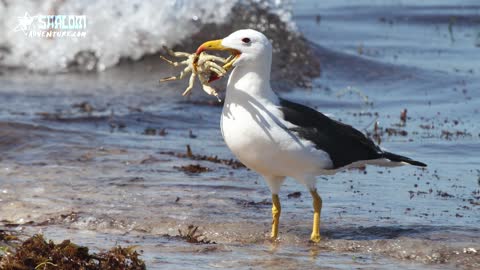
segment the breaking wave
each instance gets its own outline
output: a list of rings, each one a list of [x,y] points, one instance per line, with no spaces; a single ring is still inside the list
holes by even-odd
[[[30,70],[54,73],[73,71],[100,71],[118,64],[123,59],[138,60],[145,56],[160,52],[163,45],[191,49],[210,37],[219,38],[236,29],[249,27],[263,31],[275,41],[275,36],[284,40],[296,34],[294,24],[291,19],[291,3],[287,0],[212,0],[208,1],[198,0],[128,1],[109,1],[105,0],[97,1],[50,0],[46,1],[13,1],[5,0],[0,2],[0,66],[12,68],[25,68]],[[38,14],[64,14],[87,15],[87,37],[50,38],[29,37],[20,31],[14,31],[19,22],[19,18],[27,13],[31,16]],[[301,48],[307,46],[302,38],[300,41],[289,46],[302,53],[289,60],[304,63],[309,57]],[[283,66],[289,63],[279,63]]]

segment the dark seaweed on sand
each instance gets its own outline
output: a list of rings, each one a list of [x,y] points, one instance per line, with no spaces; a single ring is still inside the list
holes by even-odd
[[[186,231],[182,232],[179,228],[178,233],[179,231],[179,237],[190,243],[201,244],[215,244],[215,242],[208,240],[203,234],[199,233],[197,233],[198,227],[199,226],[189,225]]]
[[[182,171],[188,174],[197,174],[211,171],[211,169],[207,167],[204,167],[198,164],[189,164],[191,165],[181,166],[174,166],[175,169]]]
[[[186,145],[187,149],[186,153],[178,153],[171,151],[163,151],[158,153],[160,154],[174,156],[180,158],[188,158],[192,160],[203,161],[207,161],[215,163],[222,164],[230,166],[234,169],[243,168],[245,168],[245,165],[238,161],[233,159],[221,159],[216,156],[197,155],[192,153],[192,151],[190,145]]]
[[[189,225],[186,230],[184,230],[178,229],[178,235],[173,236],[169,234],[165,234],[162,236],[171,239],[181,240],[183,241],[194,244],[216,244],[216,242],[207,239],[202,233],[198,232],[198,226],[193,225]]]
[[[6,231],[4,230],[0,230],[0,242],[4,242],[6,243],[19,240],[19,239],[15,232]]]
[[[34,235],[26,240],[15,248],[13,252],[8,251],[0,254],[0,269],[5,270],[56,269],[61,269],[108,270],[120,269],[131,270],[141,270],[146,269],[144,261],[139,258],[139,254],[131,247],[124,248],[119,246],[113,248],[108,251],[90,254],[87,247],[79,246],[73,243],[69,240],[65,240],[59,244],[56,244],[51,240],[47,242],[42,235]]]

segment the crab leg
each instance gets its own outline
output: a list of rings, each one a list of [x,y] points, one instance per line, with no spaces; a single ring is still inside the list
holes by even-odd
[[[187,96],[185,95],[189,94],[193,87],[194,83],[195,75],[196,75],[193,71],[192,73],[189,80],[189,84],[185,91],[182,94],[182,96]]]
[[[233,66],[234,61],[235,63],[235,56],[231,56],[227,58],[226,64],[223,65],[223,69],[227,71],[231,69]]]
[[[199,64],[201,64],[203,62],[211,61],[215,61],[223,63],[226,63],[227,61],[227,59],[218,56],[212,55],[208,55],[202,54],[201,53],[200,58],[202,61],[199,60]]]
[[[202,84],[202,88],[207,94],[215,96],[220,103],[221,101],[221,99],[220,99],[218,94],[214,88],[207,84]]]
[[[203,77],[206,78],[211,78],[213,76],[221,77],[226,74],[221,71],[214,68],[210,68],[210,73],[206,74],[202,74]]]
[[[184,78],[187,73],[191,72],[192,68],[191,67],[187,67],[178,75],[180,76],[174,76],[168,77],[161,79],[160,78],[160,82],[170,81],[175,80],[180,80]],[[193,72],[192,74],[194,74]]]
[[[221,101],[221,99],[220,99],[218,94],[214,88],[209,85],[208,81],[208,77],[203,76],[199,75],[198,77],[202,85],[202,88],[207,94],[215,96],[220,103]]]
[[[183,65],[187,65],[188,67],[188,60],[186,60],[179,62],[175,62],[168,59],[161,55],[160,54],[160,58],[163,60],[176,67],[176,66]]]
[[[166,50],[171,56],[178,57],[189,57],[191,54],[183,52],[175,52],[167,47],[165,46],[163,46],[164,50]]]
[[[216,63],[215,63],[211,61],[208,61],[204,63],[204,67],[205,65],[209,70],[213,71],[219,75],[225,75],[227,72],[224,68]]]

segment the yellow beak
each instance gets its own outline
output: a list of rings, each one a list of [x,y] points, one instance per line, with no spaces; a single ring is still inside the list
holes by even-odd
[[[223,51],[227,50],[231,52],[231,53],[235,55],[239,55],[240,53],[239,51],[231,48],[226,47],[221,44],[222,43],[222,39],[220,39],[216,40],[208,41],[199,46],[196,52],[197,55],[206,50],[216,50]]]

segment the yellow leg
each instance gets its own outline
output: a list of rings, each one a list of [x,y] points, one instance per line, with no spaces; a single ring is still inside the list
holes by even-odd
[[[272,225],[271,238],[272,240],[276,240],[278,233],[279,220],[281,212],[281,207],[279,199],[278,194],[272,194]]]
[[[322,200],[315,188],[314,190],[310,190],[313,200],[314,215],[313,220],[313,225],[312,232],[310,240],[316,243],[320,242],[321,238],[320,233],[320,219],[322,204]]]

